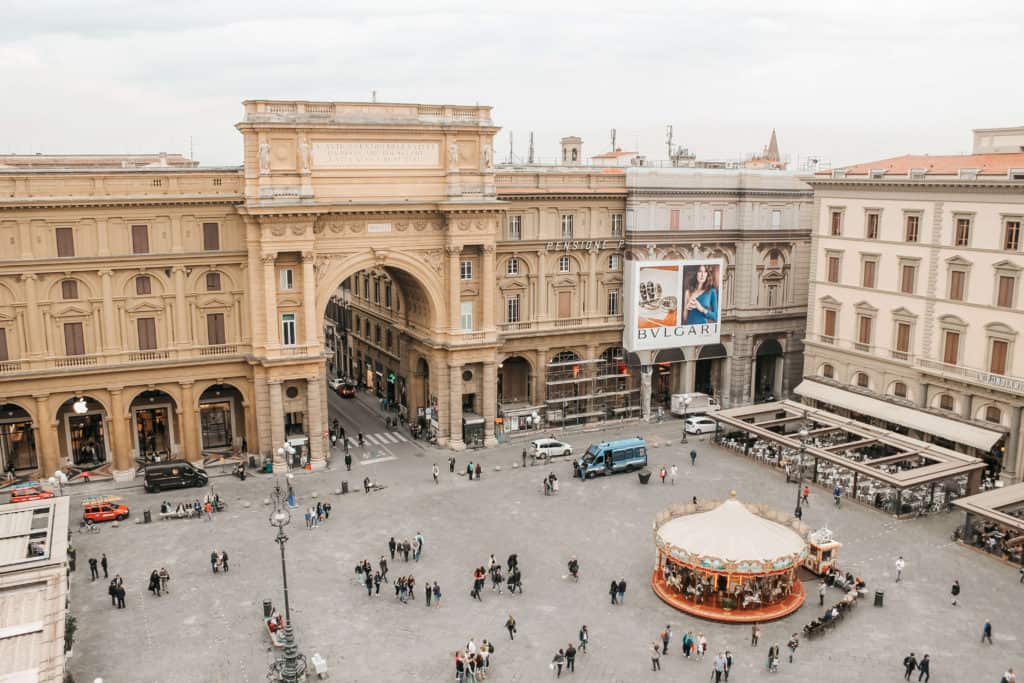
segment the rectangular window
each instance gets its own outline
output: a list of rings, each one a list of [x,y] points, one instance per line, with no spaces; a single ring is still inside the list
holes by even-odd
[[[822,340],[832,344],[836,335],[837,312],[831,309],[824,310],[823,329],[823,334],[826,339]]]
[[[1014,304],[1014,293],[1016,282],[1016,277],[1005,275],[998,276],[997,293],[997,298],[996,305],[1000,307],[1011,308]]]
[[[836,255],[830,255],[827,259],[827,281],[831,283],[839,283],[839,277],[840,257]]]
[[[614,271],[620,270],[620,255],[614,254],[609,256],[608,261],[608,269]]]
[[[917,268],[915,265],[905,264],[901,266],[900,290],[902,294],[914,294],[916,281],[916,272]]]
[[[382,329],[380,323],[376,324],[374,329],[375,337],[375,343],[379,345],[381,343],[382,333]]]
[[[216,251],[220,249],[219,228],[218,223],[203,223],[203,251]]]
[[[714,229],[722,229],[723,225],[723,221],[722,210],[713,210],[713,225]]]
[[[0,361],[5,361],[9,360],[9,351],[7,343],[6,328],[0,328]]]
[[[954,242],[956,246],[964,247],[969,246],[970,240],[971,222],[971,218],[961,217],[956,219],[955,236]]]
[[[154,350],[158,348],[156,332],[156,323],[155,318],[147,318],[137,318],[138,346],[139,350]]]
[[[472,275],[473,270],[472,267],[472,261],[465,260],[460,262],[460,280],[471,280],[473,276]]]
[[[223,313],[213,313],[206,316],[207,322],[207,341],[208,345],[222,345],[226,343],[225,328],[225,318]],[[292,329],[292,340],[291,344],[294,344],[294,316],[292,316],[293,320]]]
[[[623,234],[623,215],[616,213],[611,216],[612,221],[611,230],[612,237],[621,237]]]
[[[370,297],[369,276],[363,276],[363,295],[364,299],[368,301]]]
[[[868,351],[870,348],[872,327],[873,319],[869,316],[862,315],[858,317],[858,326],[857,349],[863,351]]]
[[[777,229],[781,227],[782,217],[782,210],[772,210],[771,215],[771,226],[773,229]]]
[[[620,297],[618,289],[608,290],[608,300],[607,315],[619,315],[620,312],[619,307],[619,303]]]
[[[296,323],[294,314],[289,313],[281,315],[282,333],[282,344],[286,346],[292,346],[296,345]]]
[[[392,346],[393,342],[393,335],[391,330],[387,330],[385,336],[385,344],[386,348],[390,350]]]
[[[567,256],[561,256],[558,261],[559,265],[558,270],[561,273],[566,273],[570,272],[570,258]]]
[[[1000,375],[1005,375],[1007,371],[1008,342],[1003,340],[992,340],[990,357],[989,372]]]
[[[516,323],[520,322],[520,297],[517,293],[516,295],[506,295],[506,322],[511,323]]]
[[[669,230],[679,230],[679,210],[677,209],[670,210]]]
[[[518,275],[520,270],[518,258],[512,257],[507,261],[507,266],[506,273],[511,276]]]
[[[148,226],[146,225],[131,225],[132,254],[145,254],[150,252]]]
[[[831,217],[830,232],[831,236],[841,236],[842,232],[842,217],[843,215],[841,211],[831,211]]]
[[[874,288],[876,285],[876,274],[877,262],[873,260],[865,260],[863,264],[862,283],[862,287],[869,288]]]
[[[67,300],[74,300],[78,298],[78,288],[77,281],[73,280],[65,280],[61,282],[62,295],[62,299]]]
[[[906,215],[905,236],[905,242],[918,242],[919,236],[920,216],[916,215]]]
[[[214,272],[210,272],[206,274],[206,291],[221,291],[221,278],[220,273]]]
[[[574,216],[571,214],[562,214],[561,219],[561,238],[564,240],[573,238],[573,222]]]
[[[1014,251],[1018,251],[1020,247],[1020,242],[1021,222],[1018,220],[1006,221],[1004,228],[1004,250]]]
[[[563,319],[571,317],[572,292],[568,291],[559,291],[557,297],[557,317]]]
[[[373,284],[373,303],[379,305],[380,303],[380,280],[375,278]]]
[[[74,257],[75,253],[74,236],[73,229],[69,227],[60,227],[55,229],[56,245],[58,257]]]
[[[879,236],[880,213],[875,212],[867,214],[867,221],[865,235],[866,239],[876,240]]]
[[[390,309],[392,304],[392,288],[390,283],[385,283],[385,307]]]
[[[473,301],[464,301],[460,303],[460,319],[461,329],[464,331],[471,331],[473,328]]]
[[[522,216],[517,215],[509,216],[508,231],[507,239],[513,241],[520,241],[522,238]]]
[[[280,283],[280,290],[290,290],[294,288],[294,270],[289,268],[284,268],[279,271]]]
[[[83,324],[79,322],[73,323],[65,323],[63,327],[65,343],[65,356],[85,355],[85,350],[84,335]]]
[[[359,296],[359,277],[352,277],[353,292],[353,296]]]
[[[150,276],[138,276],[135,278],[136,294],[140,296],[145,295],[150,295],[152,292]]]
[[[959,347],[960,333],[952,331],[946,331],[944,335],[943,362],[950,365],[954,365],[958,364],[959,356]]]
[[[910,323],[904,322],[898,322],[896,325],[896,332],[895,349],[893,353],[894,357],[901,360],[907,360],[910,349],[910,343],[911,327]]]
[[[949,299],[957,301],[963,301],[965,296],[965,285],[966,275],[965,271],[955,270],[950,272]]]

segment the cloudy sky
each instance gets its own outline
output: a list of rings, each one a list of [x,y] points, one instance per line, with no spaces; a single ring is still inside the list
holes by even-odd
[[[502,131],[496,140],[497,160],[507,159],[512,131],[517,155],[525,155],[528,134],[534,131],[538,156],[554,157],[561,135],[581,135],[586,155],[608,150],[610,128],[617,128],[619,146],[665,159],[665,125],[674,125],[675,139],[705,158],[739,158],[763,147],[773,126],[777,128],[782,152],[794,161],[812,155],[841,164],[912,152],[952,153],[969,151],[971,127],[1024,125],[1024,3],[1017,0],[884,0],[806,0],[561,1],[470,2],[439,0],[305,0],[298,2],[244,0],[5,0],[0,3],[0,152],[53,153],[188,151],[191,136],[197,158],[207,164],[237,164],[241,154],[240,136],[232,127],[240,119],[242,99],[368,100],[375,89],[380,101],[489,104]]]

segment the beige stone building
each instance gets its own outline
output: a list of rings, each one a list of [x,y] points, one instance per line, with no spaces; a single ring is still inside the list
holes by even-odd
[[[953,156],[904,156],[822,173],[809,180],[815,191],[815,225],[810,300],[805,348],[805,375],[818,380],[801,385],[804,396],[871,420],[885,422],[941,444],[984,457],[1008,482],[1022,479],[1021,432],[1024,407],[1024,347],[1016,339],[1024,321],[1021,304],[1022,228],[1024,221],[1024,128],[975,131],[976,154]]]

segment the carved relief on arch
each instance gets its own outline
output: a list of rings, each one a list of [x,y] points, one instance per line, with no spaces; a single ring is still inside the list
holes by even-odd
[[[441,273],[444,265],[444,252],[440,249],[432,249],[423,253],[424,260],[436,273]]]

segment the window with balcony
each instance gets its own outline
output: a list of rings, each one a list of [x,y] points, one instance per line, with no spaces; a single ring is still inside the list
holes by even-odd
[[[1001,417],[1002,419],[1001,410],[996,406],[988,406],[985,411],[985,420],[989,422],[996,423],[1001,423]]]
[[[74,233],[73,228],[67,227],[59,227],[55,229],[55,233],[57,256],[62,258],[75,256]]]
[[[618,254],[613,254],[608,257],[608,270],[614,271],[618,271],[621,266],[621,258]]]
[[[957,217],[955,220],[954,246],[963,247],[968,247],[970,244],[971,228],[971,217]]]
[[[62,300],[74,300],[78,299],[78,283],[74,280],[63,280],[61,284]]]
[[[879,237],[880,213],[876,211],[866,213],[866,219],[865,238],[871,240],[877,240]]]
[[[950,270],[949,275],[949,286],[948,299],[955,301],[965,301],[966,270],[957,270]]]
[[[910,243],[919,241],[919,237],[921,217],[919,214],[907,214],[905,217],[905,241]]]
[[[837,325],[837,310],[829,308],[823,310],[823,316],[822,341],[826,343],[834,344],[836,335]]]
[[[943,338],[943,363],[950,365],[957,365],[959,362],[960,346],[960,333],[952,330],[945,330]]]
[[[514,294],[505,296],[505,301],[506,323],[517,323],[521,321],[520,312],[520,294]]]
[[[840,270],[841,256],[838,254],[833,254],[829,253],[826,258],[826,280],[830,283],[838,283],[840,278]]]
[[[1006,220],[1004,224],[1004,230],[1003,249],[1009,251],[1019,251],[1020,247],[1021,222],[1018,218],[1011,220]]]
[[[156,318],[148,317],[137,319],[138,350],[157,350],[158,344],[156,330]]]
[[[867,374],[862,372],[858,372],[855,376],[855,384],[859,387],[865,388],[869,388],[870,384],[869,378]]]
[[[911,345],[912,323],[898,320],[895,325],[895,337],[892,355],[895,359],[902,360],[907,360],[909,357]]]
[[[871,257],[862,259],[862,281],[861,286],[865,288],[876,288],[877,276],[878,261],[877,257]]]
[[[856,349],[862,351],[869,351],[872,339],[873,317],[862,314],[858,316],[858,328]]]
[[[140,296],[152,294],[151,278],[148,276],[140,275],[135,278],[135,282],[136,294]]]
[[[79,322],[63,323],[64,340],[65,344],[65,355],[70,356],[85,355],[86,352],[85,347],[83,323]]]
[[[832,210],[830,214],[830,236],[842,236],[842,226],[843,212],[840,210]]]
[[[222,288],[221,277],[220,273],[216,272],[210,272],[206,274],[206,290],[209,292],[221,291]]]
[[[281,338],[283,346],[295,346],[297,342],[296,325],[295,314],[289,313],[281,315],[281,322],[282,334]]]
[[[613,237],[621,237],[623,234],[623,214],[617,213],[611,215],[611,233]]]
[[[1007,374],[1007,365],[1009,350],[1009,342],[1001,339],[990,339],[989,356],[989,372],[994,374],[1003,375]]]
[[[1012,275],[998,275],[996,285],[996,306],[1006,308],[1012,308],[1015,304],[1015,297],[1017,278]]]
[[[564,240],[570,240],[573,238],[574,218],[573,214],[561,214],[561,238]]]
[[[461,329],[464,331],[469,331],[473,330],[473,301],[464,301],[460,303],[460,319]]]
[[[618,289],[610,289],[607,294],[607,315],[619,315],[620,311],[620,293]]]
[[[518,257],[511,257],[507,262],[506,271],[507,275],[512,276],[516,276],[520,274],[520,263]]]
[[[522,215],[509,215],[508,226],[507,239],[511,241],[522,241]]]
[[[220,247],[219,224],[211,222],[203,223],[203,251],[218,251]]]
[[[558,273],[570,273],[570,258],[567,256],[560,256],[558,262]]]
[[[472,280],[473,274],[472,261],[466,260],[460,261],[460,280]]]
[[[148,225],[131,225],[132,254],[146,254],[150,252]]]
[[[900,293],[914,295],[916,286],[917,265],[912,263],[902,263],[900,269]]]

